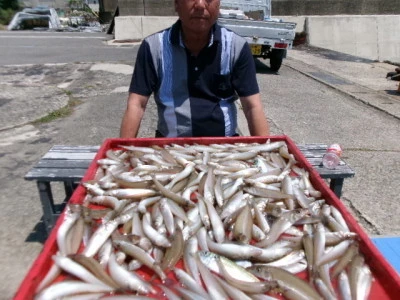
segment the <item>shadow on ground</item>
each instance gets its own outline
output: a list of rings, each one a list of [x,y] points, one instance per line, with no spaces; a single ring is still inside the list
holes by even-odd
[[[385,91],[388,95],[397,96],[399,97],[399,101],[400,99],[400,91],[392,90],[385,90]]]
[[[254,60],[256,68],[256,72],[260,74],[266,74],[279,75],[279,72],[273,71],[267,64],[267,60],[260,61],[262,60],[258,59],[255,58]]]
[[[375,60],[368,59],[352,55],[339,52],[332,50],[320,48],[313,46],[312,46],[304,44],[293,47],[293,49],[302,50],[310,53],[324,57],[328,59],[341,61],[358,62],[363,62],[367,63],[376,62]]]
[[[42,218],[35,226],[25,240],[25,242],[38,242],[42,244],[44,244],[47,238],[47,234],[43,220]]]

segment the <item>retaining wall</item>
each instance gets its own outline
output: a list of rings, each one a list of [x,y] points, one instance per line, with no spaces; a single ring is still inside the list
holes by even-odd
[[[400,15],[385,16],[381,15],[357,16],[317,16],[307,17],[305,24],[309,44],[315,46],[374,60],[400,63]]]
[[[396,0],[272,0],[272,15],[290,15],[294,16],[299,15],[304,15],[308,16],[313,15],[377,15],[400,14],[400,1]]]
[[[352,14],[356,15],[387,14],[400,14],[400,1],[396,0],[272,0],[271,6],[272,8],[272,16],[281,15],[301,16],[320,15],[338,15],[343,14],[347,15]],[[170,16],[175,15],[174,4],[174,0],[118,0],[120,16],[136,15],[157,16]],[[30,0],[33,1],[56,1],[54,0]],[[103,0],[104,3],[115,0]]]
[[[273,16],[276,18],[280,18],[285,21],[297,23],[296,32],[306,32],[309,45],[332,50],[369,59],[381,61],[387,61],[400,64],[400,15],[338,15],[336,16]],[[165,17],[161,16],[121,16],[115,18],[115,40],[140,40],[149,35],[165,28],[171,25],[177,20],[176,16]]]

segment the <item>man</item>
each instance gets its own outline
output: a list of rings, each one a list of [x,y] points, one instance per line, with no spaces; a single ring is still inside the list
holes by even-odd
[[[153,92],[159,114],[156,137],[227,136],[236,136],[237,119],[236,108],[234,102],[239,96],[251,135],[264,136],[269,134],[269,128],[263,109],[256,78],[255,65],[248,45],[245,40],[232,32],[216,24],[219,12],[220,0],[175,0],[175,9],[180,18],[172,27],[147,37],[140,46],[130,87],[127,108],[122,121],[120,134],[121,138],[132,138],[137,136],[140,125],[149,97]]]

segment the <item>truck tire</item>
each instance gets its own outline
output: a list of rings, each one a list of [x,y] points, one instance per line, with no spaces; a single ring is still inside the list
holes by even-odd
[[[276,72],[280,69],[282,62],[283,59],[282,58],[272,57],[270,59],[270,66],[272,71]]]
[[[284,51],[282,50],[278,50],[274,49],[271,51],[270,60],[270,67],[272,71],[277,72],[280,68],[281,67],[284,55]]]

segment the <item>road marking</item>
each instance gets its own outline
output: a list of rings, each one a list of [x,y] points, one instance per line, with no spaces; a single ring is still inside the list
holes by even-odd
[[[119,74],[131,75],[133,71],[133,67],[129,65],[125,64],[118,64],[112,63],[114,64],[102,63],[98,63],[100,64],[95,64],[91,66],[90,70],[93,71],[106,71]]]
[[[49,35],[43,36],[27,36],[23,35],[19,36],[14,36],[0,35],[0,38],[19,38],[17,39],[24,38],[38,39],[57,38],[62,39],[66,38],[73,39],[89,39],[87,38],[96,39],[104,39],[104,37],[100,37],[76,36],[58,36],[54,35],[48,36]]]
[[[110,93],[127,93],[129,89],[128,88],[127,86],[122,86],[124,87],[118,87],[111,91]]]
[[[10,64],[8,65],[4,65],[0,66],[1,67],[28,67],[38,65],[36,64]],[[40,65],[49,66],[59,66],[66,65],[69,63],[45,63]],[[89,64],[92,63],[96,63],[94,62],[88,62]],[[86,62],[82,63],[79,64],[86,64]],[[72,62],[71,64],[73,64]]]

